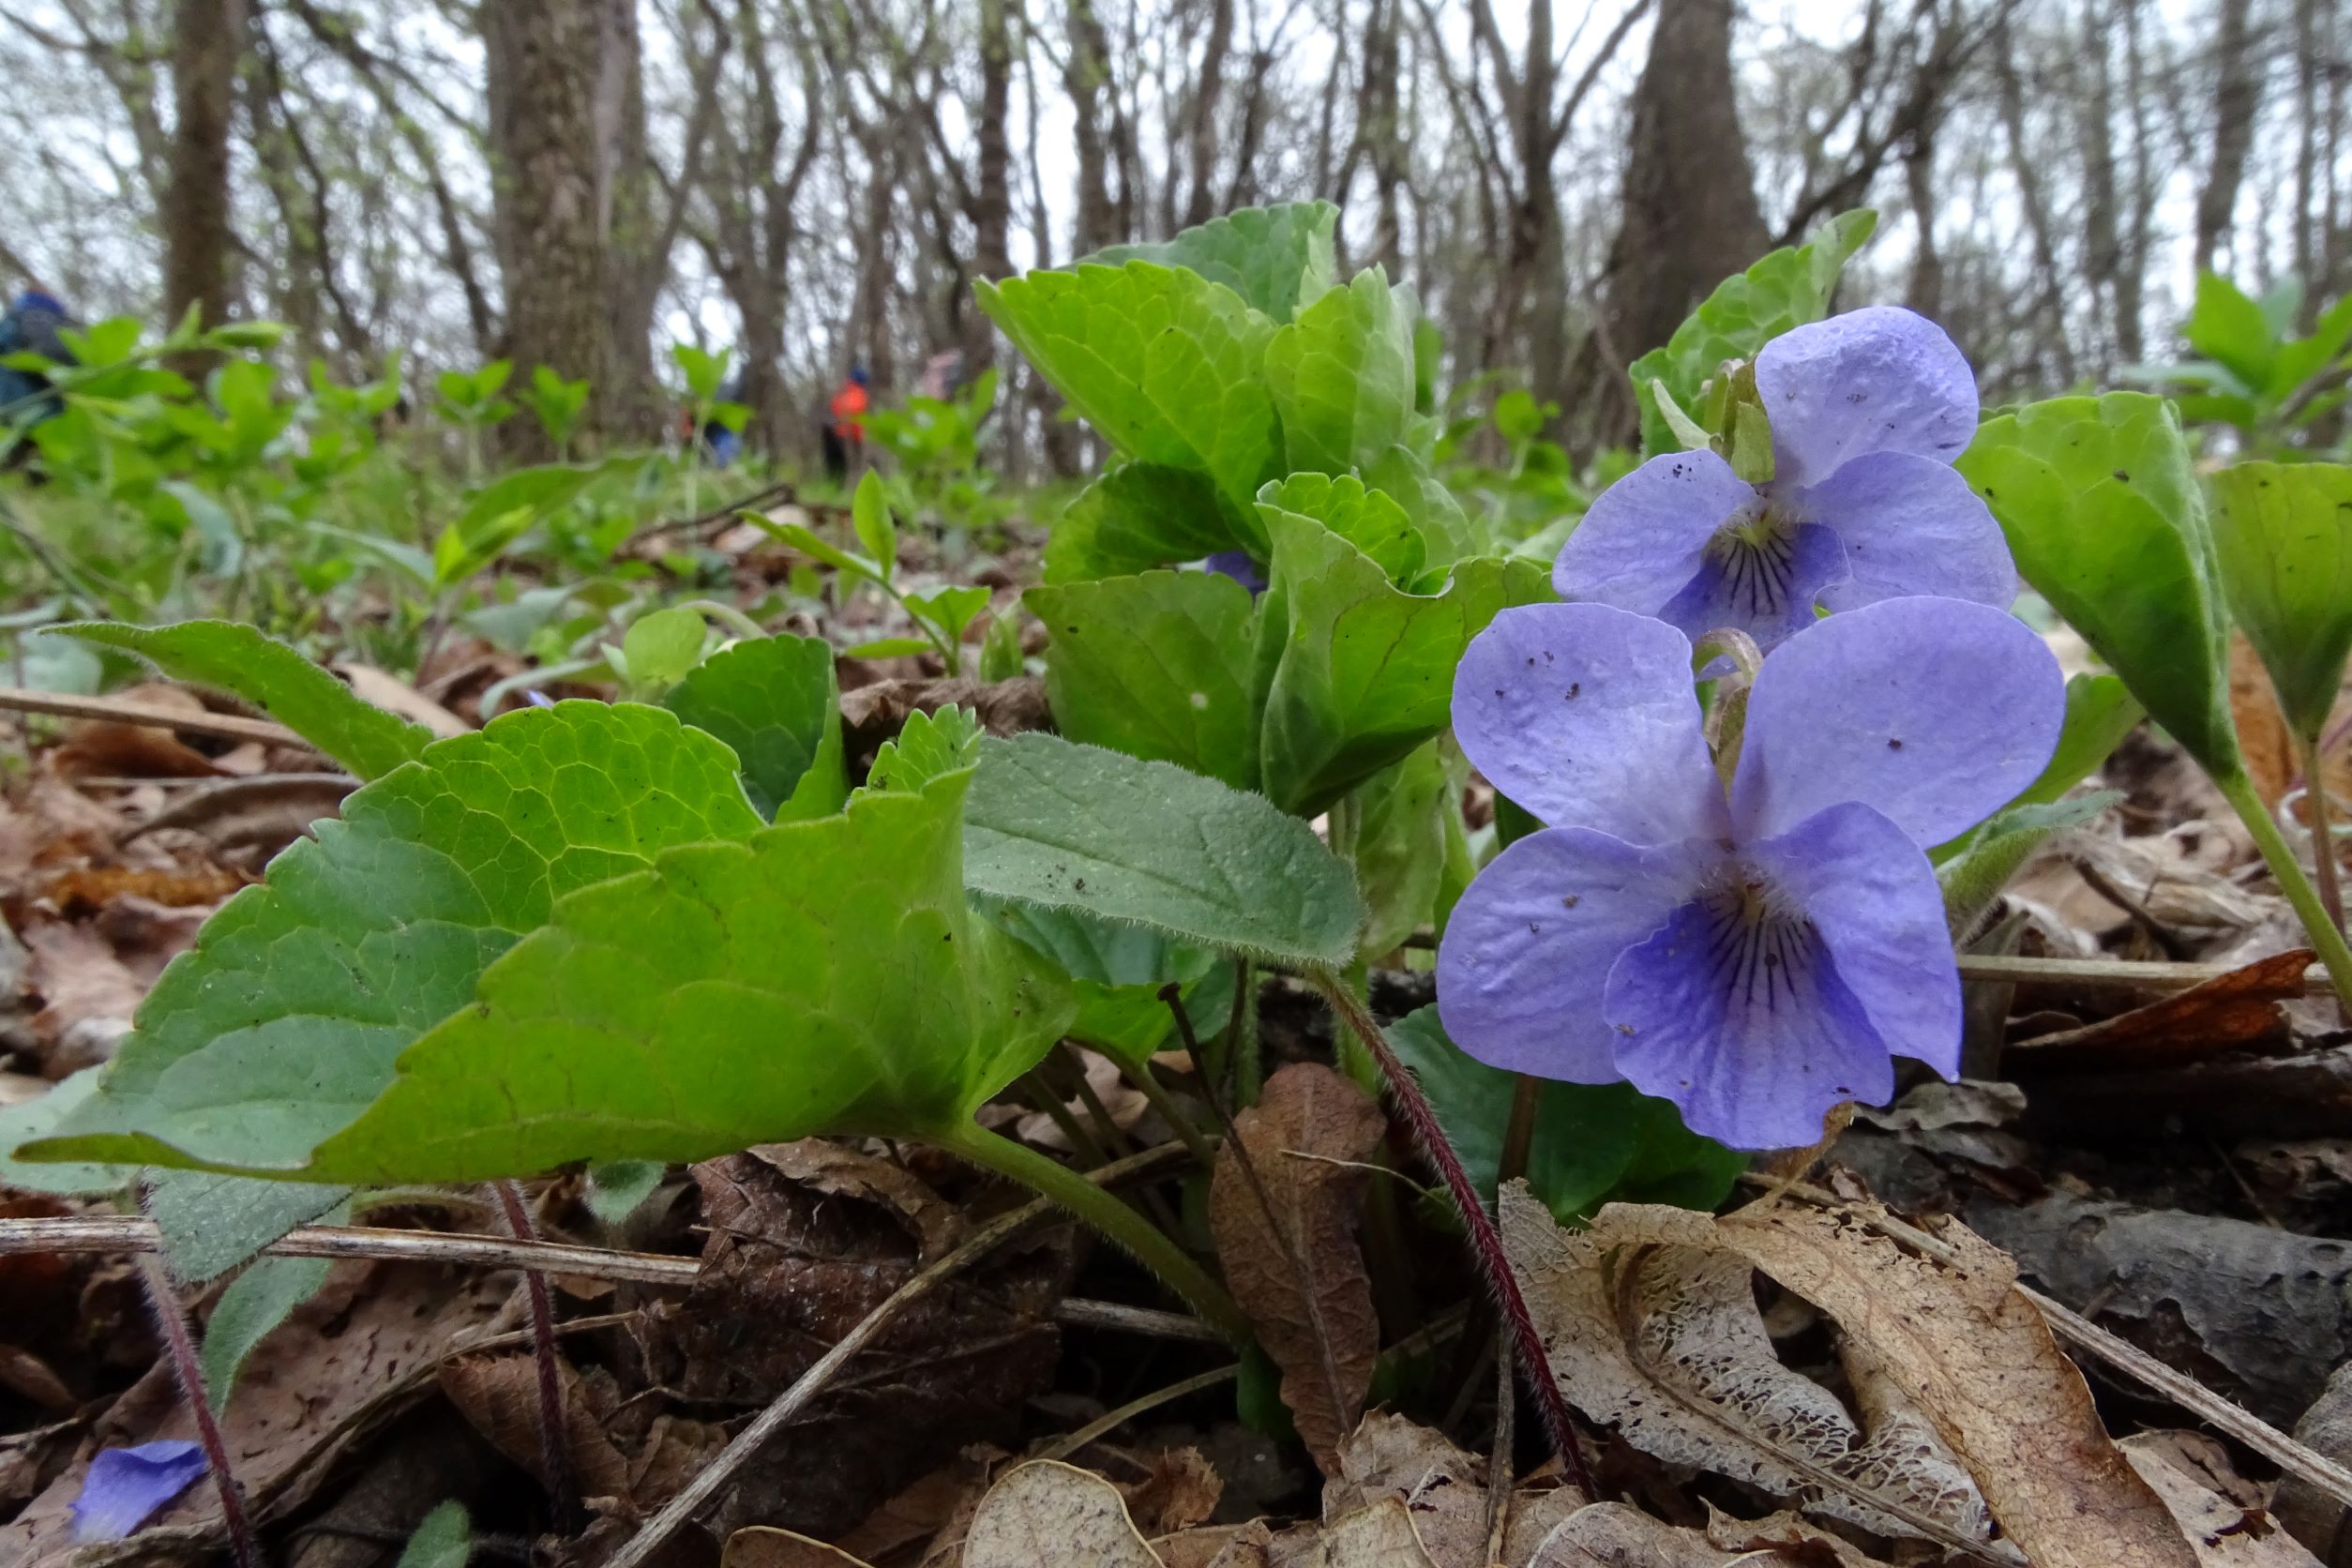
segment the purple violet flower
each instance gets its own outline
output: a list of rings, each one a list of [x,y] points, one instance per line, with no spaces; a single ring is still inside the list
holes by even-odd
[[[2014,566],[1998,522],[1952,466],[1977,430],[1979,400],[1970,366],[1936,324],[1905,309],[1876,306],[1794,328],[1767,343],[1754,361],[1755,386],[1770,423],[1775,472],[1767,483],[1749,483],[1716,451],[1698,449],[1655,457],[1600,494],[1558,555],[1553,580],[1563,598],[1597,602],[1663,619],[1695,638],[1720,627],[1741,629],[1766,650],[1805,627],[1819,607],[1836,612],[1898,596],[1945,596],[2006,609],[2018,593]]]
[[[1267,586],[1267,580],[1258,565],[1246,550],[1236,549],[1214,553],[1203,560],[1201,565],[1208,571],[1229,577],[1239,582],[1254,596],[1263,593]]]
[[[81,1544],[126,1539],[207,1472],[207,1463],[199,1443],[183,1440],[158,1440],[134,1446],[105,1449],[92,1458],[81,1493],[70,1506],[72,1538]]]
[[[2001,611],[1952,599],[1908,596],[1817,622],[1765,658],[1751,692],[1740,758],[1727,795],[1708,750],[1691,674],[1692,644],[1673,626],[1603,605],[1560,603],[1506,610],[1470,645],[1457,671],[1452,713],[1464,751],[1496,788],[1548,825],[1513,844],[1480,873],[1452,913],[1438,956],[1438,1002],[1447,1033],[1473,1057],[1502,1069],[1587,1084],[1620,1080],[1677,1104],[1691,1129],[1737,1148],[1804,1147],[1820,1138],[1825,1111],[1845,1100],[1883,1104],[1893,1093],[1892,1055],[1920,1059],[1948,1079],[1958,1071],[1961,991],[1938,884],[1924,851],[1976,824],[2032,782],[2054,751],[2064,716],[2063,681],[2054,656],[2031,629]]]

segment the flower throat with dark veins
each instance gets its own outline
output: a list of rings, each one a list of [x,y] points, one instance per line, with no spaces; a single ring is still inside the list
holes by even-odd
[[[1784,511],[1760,496],[1738,508],[1708,541],[1704,555],[1719,575],[1721,600],[1757,619],[1780,616],[1788,607],[1795,572],[1797,523]]]

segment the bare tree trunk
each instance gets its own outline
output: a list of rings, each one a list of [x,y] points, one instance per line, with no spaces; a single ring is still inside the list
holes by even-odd
[[[667,256],[656,256],[660,223],[655,213],[642,71],[642,51],[635,0],[598,0],[595,117],[598,221],[607,249],[606,304],[611,347],[606,411],[608,431],[641,441],[656,438],[661,425],[651,339],[655,307],[666,270]]]
[[[2195,260],[2199,270],[2211,268],[2215,252],[2229,234],[2253,136],[2259,102],[2259,85],[2250,46],[2250,0],[2220,0],[2218,31],[2213,54],[2216,68],[2215,122],[2212,159],[2198,201],[2195,218]]]
[[[1937,194],[1935,188],[1935,134],[1933,126],[1923,126],[1915,130],[1905,146],[1903,161],[1907,196],[1914,221],[1914,258],[1905,301],[1909,308],[1931,318],[1941,317],[1944,287],[1944,265],[1937,239]]]
[[[207,325],[226,320],[231,294],[229,266],[231,249],[229,143],[240,45],[246,31],[246,0],[179,0],[175,14],[173,62],[175,116],[161,217],[164,244],[164,295],[167,317],[175,322],[191,307],[200,309]]]
[[[2091,293],[2094,313],[2106,312],[2119,354],[2126,362],[2137,357],[2119,347],[2130,331],[2122,321],[2124,256],[2117,206],[2118,186],[2112,130],[2114,105],[2107,50],[2113,19],[2097,0],[2085,0],[2077,58],[2088,63],[2089,83],[2079,108],[2083,158],[2084,242],[2083,271]]]
[[[606,237],[602,228],[596,115],[603,0],[500,0],[481,8],[489,73],[490,141],[498,245],[506,298],[506,347],[520,380],[543,364],[570,378],[587,377],[593,389],[585,428],[595,435],[610,429],[615,409]],[[550,455],[544,435],[530,421],[510,421],[506,434],[515,451],[535,460]]]
[[[1614,352],[1629,359],[1666,342],[1692,307],[1726,276],[1745,267],[1769,246],[1769,236],[1754,190],[1754,173],[1738,117],[1730,57],[1732,15],[1728,0],[1660,0],[1649,60],[1635,91],[1622,219],[1610,263],[1609,313]]]
[[[2049,363],[2041,368],[2043,375],[2062,383],[2074,380],[2074,359],[2067,335],[2062,289],[2052,226],[2039,169],[2028,143],[2023,89],[2015,66],[2011,37],[2005,23],[1999,27],[1993,53],[1999,96],[1999,111],[2006,136],[2013,176],[2015,180],[2034,256],[2038,282],[2036,308],[2043,321],[2042,337],[2049,351]]]
[[[1221,99],[1226,59],[1230,51],[1233,19],[1233,0],[1211,0],[1211,19],[1190,108],[1188,134],[1191,186],[1184,222],[1188,226],[1202,223],[1215,216],[1214,178],[1217,141],[1217,117]]]
[[[1068,45],[1063,82],[1074,112],[1074,140],[1077,158],[1077,207],[1074,254],[1084,255],[1127,237],[1127,226],[1110,196],[1104,119],[1105,88],[1109,71],[1107,42],[1091,0],[1070,0],[1064,12]]]
[[[1399,196],[1404,175],[1405,154],[1398,111],[1400,0],[1372,0],[1364,26],[1364,59],[1361,136],[1366,144],[1374,180],[1376,222],[1368,261],[1383,266],[1393,279],[1403,278],[1402,235]]]
[[[979,0],[981,23],[979,45],[982,87],[978,114],[973,128],[975,143],[974,172],[967,214],[974,232],[972,265],[975,276],[994,280],[1009,276],[1013,269],[1010,254],[1011,202],[1008,125],[1013,56],[1007,0]],[[983,311],[965,311],[965,349],[973,373],[993,358],[994,332]]]

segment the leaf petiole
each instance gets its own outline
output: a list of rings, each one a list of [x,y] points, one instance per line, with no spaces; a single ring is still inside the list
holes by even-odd
[[[2352,1011],[2352,951],[2341,927],[2332,920],[2318,893],[2244,771],[2228,776],[2214,775],[2214,782],[2237,811],[2299,919],[2330,978],[2341,1004]]]
[[[1225,1289],[1167,1235],[1123,1200],[1079,1173],[1041,1153],[968,1122],[952,1131],[930,1136],[935,1146],[1023,1185],[1056,1203],[1132,1254],[1238,1346],[1247,1346],[1255,1337],[1248,1320]]]

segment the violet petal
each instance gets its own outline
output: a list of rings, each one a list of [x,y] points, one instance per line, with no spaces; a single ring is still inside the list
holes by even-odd
[[[1637,847],[1588,828],[1540,831],[1511,845],[1477,876],[1451,913],[1438,956],[1438,1005],[1448,1034],[1470,1055],[1495,1067],[1578,1083],[1614,1082],[1613,1036],[1602,1017],[1603,988],[1616,956],[1657,930],[1679,901],[1688,898],[1713,857],[1712,846]]]
[[[1857,459],[1819,485],[1792,497],[1793,506],[1811,520],[1836,529],[1846,548],[1847,577],[1820,594],[1823,605],[1834,612],[1895,596],[1931,595],[1969,600],[2006,610],[2018,596],[2018,576],[2004,536],[1985,504],[1953,468],[1907,453],[1878,453]]]
[[[1554,566],[1554,585],[1563,598],[1601,603],[1644,614],[1655,614],[1699,572],[1708,542],[1728,521],[1759,501],[1755,488],[1738,477],[1724,458],[1702,449],[1659,455],[1615,482],[1597,496],[1560,550]]]
[[[1659,933],[1621,955],[1608,974],[1603,1011],[1617,1036],[1613,1055],[1621,1074],[1646,1094],[1673,1101],[1690,1130],[1739,1149],[1805,1147],[1820,1138],[1826,1111],[1847,1099],[1882,1104],[1892,1095],[1892,1066],[1885,1043],[1843,979],[1821,937],[1800,917],[1783,913],[1754,917],[1737,891],[1718,890],[1679,907]]]
[[[1681,633],[1661,622],[1600,604],[1543,604],[1506,609],[1471,641],[1456,670],[1452,712],[1457,735],[1470,760],[1500,792],[1552,827],[1587,826],[1636,844],[1675,843],[1691,837],[1721,837],[1726,822],[1723,795],[1705,745],[1690,669],[1691,647]]]
[[[1747,847],[1744,854],[1813,925],[1843,981],[1892,1053],[1922,1061],[1948,1079],[1957,1077],[1963,1023],[1961,989],[1939,884],[1928,859],[1893,822],[1867,806],[1849,804],[1829,807],[1775,838]]]
[[[1874,807],[1924,848],[1944,841],[1984,819],[2034,780],[2055,750],[2064,718],[2064,683],[2056,658],[2036,633],[2005,611],[1948,597],[1893,598],[1817,622],[1767,656],[1752,691],[1731,801],[1738,836],[1744,843],[1777,837],[1828,807],[1852,801]]]
[[[73,1539],[83,1543],[120,1540],[130,1535],[206,1473],[207,1464],[199,1443],[168,1440],[101,1451],[92,1459],[80,1494],[70,1507]]]
[[[1794,328],[1767,343],[1754,361],[1756,384],[1771,424],[1776,462],[1774,485],[1801,489],[1824,482],[1847,462],[1872,452],[1906,452],[1946,464],[1954,462],[1977,431],[1979,399],[1973,372],[1958,348],[1935,322],[1900,307],[1869,307]]]

